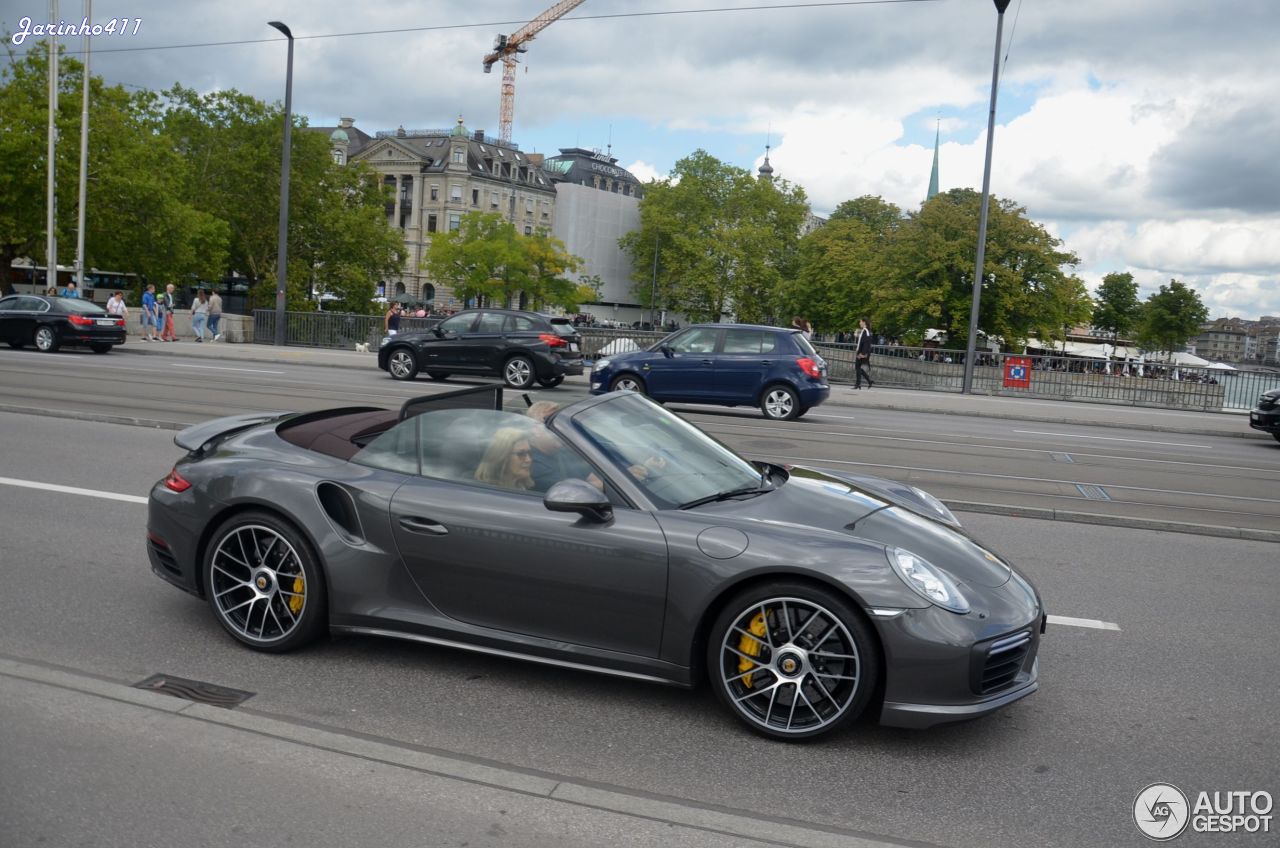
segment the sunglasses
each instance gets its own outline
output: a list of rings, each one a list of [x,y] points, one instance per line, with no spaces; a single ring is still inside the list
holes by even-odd
[[[525,459],[530,458],[532,454],[530,449],[526,449],[518,451],[513,451],[512,456],[516,458]]]

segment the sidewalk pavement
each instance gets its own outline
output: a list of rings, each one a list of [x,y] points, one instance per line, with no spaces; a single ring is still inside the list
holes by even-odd
[[[963,394],[907,388],[878,387],[859,391],[846,384],[833,384],[830,399],[820,410],[843,415],[851,409],[870,409],[1033,421],[1201,435],[1267,439],[1271,436],[1250,429],[1245,412],[1202,412],[1046,399]],[[278,348],[272,345],[182,342],[171,343],[135,341],[114,349],[112,355],[180,356],[205,359],[377,370],[377,353],[301,347]],[[563,385],[583,391],[587,390],[588,377],[568,377]]]

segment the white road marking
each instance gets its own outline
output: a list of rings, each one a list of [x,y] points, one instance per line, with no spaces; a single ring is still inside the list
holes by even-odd
[[[1041,431],[1014,430],[1013,432],[1021,434],[1042,435],[1066,438],[1087,439],[1112,441],[1129,442],[1158,445],[1164,447],[1172,446],[1196,448],[1212,450],[1212,446],[1201,445],[1197,444],[1173,443],[1143,439],[1133,439],[1057,433]]]
[[[66,486],[37,481],[22,480],[4,477],[0,477],[0,485],[5,485],[61,493],[72,494],[145,505],[149,500],[145,497]]]
[[[171,367],[213,370],[243,372],[274,374],[284,374],[287,372],[274,370],[256,369],[210,366],[183,364],[175,364]]]
[[[1048,616],[1048,623],[1051,624],[1080,627],[1105,630],[1120,631],[1121,629],[1117,624],[1098,620],[1051,615]]]

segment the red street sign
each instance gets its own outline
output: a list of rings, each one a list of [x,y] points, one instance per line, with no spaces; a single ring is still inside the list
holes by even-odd
[[[1007,357],[1004,361],[1004,378],[1003,385],[1007,388],[1029,388],[1031,379],[1031,359],[1026,357]]]

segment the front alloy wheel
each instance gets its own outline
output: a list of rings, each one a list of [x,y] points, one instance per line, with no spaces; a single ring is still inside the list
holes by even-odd
[[[208,548],[205,560],[205,587],[209,602],[220,624],[237,640],[255,649],[276,652],[291,650],[315,638],[325,621],[325,589],[315,560],[307,544],[297,531],[272,515],[253,512],[233,517],[218,530]]]
[[[419,371],[416,358],[412,352],[405,348],[398,348],[389,355],[387,362],[389,374],[395,379],[405,381],[414,379]]]
[[[741,720],[758,733],[781,739],[800,739],[826,733],[858,716],[866,707],[880,671],[870,628],[845,599],[816,586],[787,582],[758,587],[734,599],[719,616],[708,645],[708,669],[718,697]]]
[[[514,389],[521,390],[529,388],[535,380],[535,372],[533,362],[525,356],[516,356],[508,360],[503,369],[503,378],[506,385]]]
[[[34,334],[34,343],[36,348],[42,352],[55,352],[59,346],[59,341],[56,333],[52,327],[46,326],[42,326],[37,328]]]

